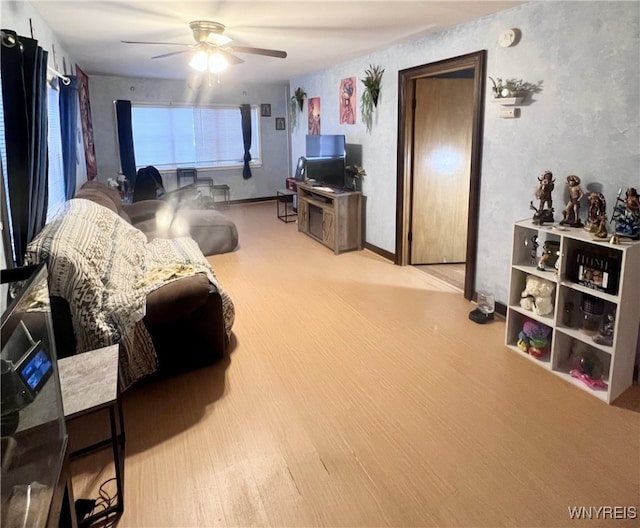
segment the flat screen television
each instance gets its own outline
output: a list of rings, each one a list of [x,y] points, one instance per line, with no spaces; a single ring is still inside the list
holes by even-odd
[[[345,169],[345,162],[344,158],[335,158],[326,157],[322,158],[306,158],[306,166],[305,175],[307,179],[311,179],[328,186],[335,187],[340,189],[344,187]]]
[[[346,149],[346,141],[344,135],[306,135],[306,164],[305,175],[306,179],[312,179],[319,183],[338,188],[344,188]]]

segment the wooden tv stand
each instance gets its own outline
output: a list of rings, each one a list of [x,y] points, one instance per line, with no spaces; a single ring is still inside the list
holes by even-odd
[[[297,198],[298,230],[308,235],[333,250],[337,254],[348,250],[362,249],[362,192],[331,192],[311,185],[307,183],[298,183],[297,188]]]

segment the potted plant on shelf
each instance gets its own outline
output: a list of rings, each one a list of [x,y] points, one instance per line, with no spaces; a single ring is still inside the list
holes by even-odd
[[[350,188],[354,191],[362,191],[362,177],[366,176],[366,172],[363,167],[356,165],[350,165],[345,168],[348,177],[347,181]]]
[[[489,77],[492,83],[492,91],[494,95],[494,100],[503,100],[498,102],[504,102],[508,99],[516,104],[522,102],[524,98],[534,93],[539,93],[541,90],[541,86],[542,82],[535,84],[523,81],[522,79],[509,79],[495,78]]]
[[[380,93],[382,76],[385,70],[380,68],[380,66],[374,66],[370,65],[369,69],[365,70],[365,78],[361,80],[365,86],[365,89],[361,97],[361,108],[362,118],[369,132],[371,131],[374,110],[377,108],[378,100]]]
[[[303,106],[304,100],[307,96],[307,95],[303,88],[299,87],[294,91],[294,95],[291,97],[290,112],[290,119],[292,128],[295,128],[297,123],[297,113],[303,111]]]

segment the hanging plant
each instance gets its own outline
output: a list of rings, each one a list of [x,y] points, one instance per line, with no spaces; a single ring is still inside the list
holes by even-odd
[[[377,106],[381,88],[381,82],[382,76],[385,70],[380,68],[380,66],[374,66],[370,65],[369,69],[365,70],[365,78],[361,80],[365,86],[365,88],[361,97],[361,112],[363,121],[367,127],[367,131],[371,131],[374,110]]]
[[[307,96],[306,92],[299,86],[294,92],[294,94],[291,98],[290,107],[290,119],[292,128],[295,128],[297,123],[297,114],[303,111],[303,106],[304,100]]]

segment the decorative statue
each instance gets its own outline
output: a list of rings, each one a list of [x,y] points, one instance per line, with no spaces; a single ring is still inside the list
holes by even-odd
[[[541,225],[546,222],[550,223],[554,222],[552,200],[552,192],[554,188],[555,181],[551,172],[546,170],[543,175],[538,178],[539,184],[535,192],[535,196],[539,201],[539,207],[537,208],[533,205],[533,201],[530,202],[530,208],[534,210],[533,223]]]
[[[606,214],[602,216],[598,229],[595,233],[595,236],[599,238],[606,238],[608,235],[607,222],[607,218]]]
[[[569,175],[566,179],[568,185],[569,199],[563,211],[563,220],[559,223],[562,225],[567,225],[573,227],[582,227],[583,225],[579,217],[580,207],[580,200],[583,198],[584,194],[580,186],[581,181],[579,177],[575,175]]]
[[[602,327],[597,335],[593,336],[593,341],[599,344],[608,346],[612,346],[613,342],[613,337],[615,326],[615,312],[609,312],[606,316]]]
[[[558,260],[560,250],[560,246],[559,242],[549,240],[544,242],[542,254],[538,262],[537,269],[541,271],[545,271],[550,267],[555,269],[555,265]]]
[[[621,189],[619,192],[616,205],[611,220],[616,222],[615,234],[633,239],[640,239],[640,201],[637,190],[632,187],[626,190],[624,199],[620,197]]]
[[[592,389],[596,389],[607,390],[607,383],[601,379],[604,372],[604,366],[601,360],[594,351],[587,349],[578,350],[578,346],[575,342],[569,355],[569,360],[570,374],[584,383]]]
[[[606,201],[604,195],[599,192],[593,192],[588,195],[589,208],[588,206],[588,216],[585,224],[584,229],[596,235],[596,237],[603,238],[607,238],[606,215]]]
[[[539,247],[538,239],[538,235],[533,235],[531,238],[531,242],[532,242],[530,255],[533,262],[536,262],[538,257],[537,256],[537,250]]]

